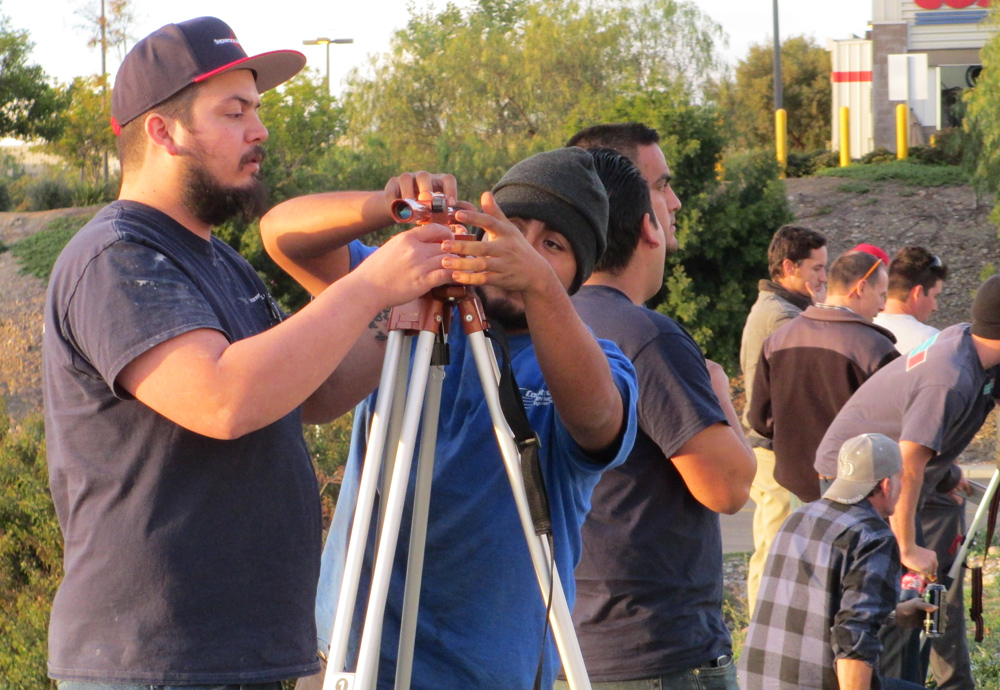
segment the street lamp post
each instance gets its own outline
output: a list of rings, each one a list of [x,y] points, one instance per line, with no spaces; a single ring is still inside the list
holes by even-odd
[[[307,40],[303,41],[303,45],[324,45],[326,48],[326,82],[328,95],[330,91],[330,55],[329,48],[330,44],[351,44],[354,42],[353,38],[343,38],[333,39],[322,37],[314,40]]]
[[[781,46],[779,30],[778,5],[778,0],[773,0],[773,13],[774,35],[773,46],[774,50],[773,65],[773,76],[774,104],[775,110],[783,108],[783,85],[781,65]]]

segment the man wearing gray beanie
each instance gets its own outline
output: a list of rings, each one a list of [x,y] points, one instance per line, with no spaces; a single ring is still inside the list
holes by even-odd
[[[822,477],[837,476],[837,454],[844,441],[863,433],[882,433],[899,443],[903,462],[903,487],[892,525],[898,541],[903,565],[921,575],[946,579],[933,550],[926,548],[923,539],[918,537],[915,520],[918,507],[934,492],[949,494],[958,501],[958,493],[969,487],[955,461],[983,424],[998,395],[996,380],[1000,370],[1000,275],[983,282],[972,305],[972,322],[957,324],[938,333],[902,357],[885,366],[863,384],[832,422],[817,452],[815,468]],[[923,684],[922,672],[903,662],[903,666],[882,671]],[[949,625],[964,625],[964,615],[949,618]],[[960,582],[949,596],[949,608],[952,596],[961,598]],[[883,658],[883,664],[892,661],[894,654]]]
[[[436,192],[445,194],[461,224],[481,229],[482,241],[445,240],[439,261],[457,283],[476,287],[490,322],[506,326],[510,358],[531,426],[540,439],[538,454],[551,509],[555,563],[571,607],[575,592],[573,570],[581,555],[580,528],[589,506],[591,492],[602,471],[623,462],[632,446],[636,427],[636,378],[631,364],[613,343],[596,340],[575,312],[569,297],[590,274],[606,246],[608,201],[590,155],[583,151],[562,149],[532,156],[513,167],[481,200],[482,212],[457,201],[457,183],[451,175],[405,174],[389,181],[384,192],[335,192],[290,200],[274,208],[260,223],[265,246],[275,261],[316,295],[375,251],[356,240],[393,223],[388,208],[392,200]],[[466,334],[456,325],[447,337],[450,354],[444,377],[412,674],[412,688],[532,687],[541,662],[542,688],[551,688],[559,660],[550,632],[542,641],[546,615]],[[345,411],[371,392],[354,413],[355,429],[340,496],[325,546],[316,607],[318,648],[324,659],[328,651],[375,398],[388,321],[383,318],[371,323],[371,338],[355,347],[352,373],[360,395],[337,403]],[[395,673],[407,546],[402,530],[383,621],[378,688],[392,688]],[[353,617],[347,669],[353,671],[364,612],[361,604]],[[371,573],[373,548],[367,548],[360,591],[366,591]],[[300,681],[301,688],[321,687],[322,675]],[[412,477],[406,500],[412,502]],[[406,232],[425,232],[429,225]]]

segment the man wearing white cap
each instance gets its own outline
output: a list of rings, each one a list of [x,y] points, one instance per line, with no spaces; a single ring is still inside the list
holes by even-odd
[[[886,520],[893,512],[901,490],[902,459],[897,444],[882,434],[863,434],[844,443],[839,454],[837,476],[821,499],[797,508],[781,527],[769,553],[757,603],[739,664],[740,686],[745,690],[764,688],[834,690],[879,688],[903,690],[920,686],[896,679],[879,678],[874,673],[882,647],[877,634],[883,625],[918,626],[923,612],[935,608],[916,598],[897,605],[900,567],[899,548]]]

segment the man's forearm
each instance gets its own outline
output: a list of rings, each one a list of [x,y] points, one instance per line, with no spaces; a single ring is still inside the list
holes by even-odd
[[[322,193],[290,199],[274,207],[260,220],[260,230],[266,247],[276,247],[283,254],[291,258],[317,258],[346,245],[353,240],[392,224],[393,220],[382,192],[343,191]]]
[[[839,690],[870,690],[872,684],[873,668],[867,662],[857,659],[840,658],[836,660],[835,665],[838,680]]]
[[[555,282],[547,295],[525,295],[525,309],[538,363],[557,410],[567,429],[580,446],[589,451],[602,451],[617,439],[624,419],[624,402],[612,376],[607,357],[593,335],[581,320],[562,286]]]

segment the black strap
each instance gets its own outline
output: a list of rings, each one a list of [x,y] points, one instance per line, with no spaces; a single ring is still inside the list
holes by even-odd
[[[499,399],[504,416],[513,433],[519,453],[523,481],[530,512],[536,535],[552,535],[552,530],[550,509],[538,455],[540,444],[537,434],[532,430],[525,411],[523,400],[512,369],[506,336],[502,327],[491,322],[489,329],[484,333],[499,347],[501,354],[501,374],[499,386]]]

